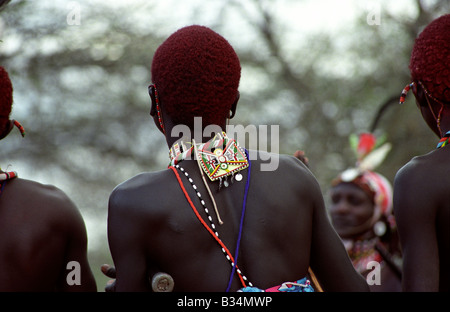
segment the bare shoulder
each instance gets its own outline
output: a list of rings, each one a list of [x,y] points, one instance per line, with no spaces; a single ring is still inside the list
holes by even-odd
[[[113,246],[123,246],[118,249],[127,248],[127,241],[132,240],[142,242],[147,242],[147,238],[152,235],[161,225],[165,224],[169,215],[175,213],[174,211],[177,206],[176,199],[180,202],[180,198],[175,198],[172,191],[175,187],[179,188],[171,170],[163,170],[155,172],[148,172],[139,174],[127,180],[116,186],[110,195],[108,203],[108,237],[113,254],[116,250]]]
[[[427,164],[429,159],[429,155],[423,155],[421,156],[417,156],[413,158],[407,163],[399,169],[395,177],[396,183],[412,181],[419,178],[419,174],[427,174],[427,170],[423,170],[425,164]]]
[[[141,173],[127,180],[115,187],[110,195],[108,203],[108,220],[116,219],[129,220],[131,224],[137,221],[144,221],[143,216],[151,217],[155,222],[161,217],[165,216],[168,210],[165,208],[172,199],[169,190],[175,188],[179,188],[171,170],[167,169],[162,171]]]
[[[291,186],[295,188],[303,189],[318,188],[319,186],[315,177],[305,164],[295,157],[290,155],[269,153],[259,151],[257,153],[254,161],[252,161],[252,168],[256,169],[251,171],[257,172],[262,175],[270,176],[270,180],[274,183],[280,183]],[[250,153],[250,159],[252,157]]]
[[[64,191],[54,185],[44,184],[35,181],[24,179],[18,179],[20,178],[10,181],[8,186],[10,194],[14,199],[15,202],[19,202],[25,204],[26,207],[31,204],[36,207],[36,209],[52,210],[62,212],[78,211],[78,210],[73,202]]]
[[[18,178],[8,182],[5,188],[5,192],[2,196],[6,200],[8,208],[8,214],[12,217],[19,218],[24,222],[30,221],[50,229],[68,233],[80,233],[85,230],[84,221],[78,208],[65,192],[53,185],[44,184],[26,179]]]
[[[398,193],[399,192],[409,191],[410,188],[415,188],[420,180],[424,178],[424,175],[428,175],[427,171],[422,167],[427,163],[427,156],[417,156],[412,158],[409,162],[399,169],[395,176],[394,183],[394,187]]]
[[[441,151],[432,151],[430,153],[412,158],[409,162],[399,169],[395,176],[394,183],[394,189],[397,194],[409,194],[409,197],[420,196],[425,193],[428,193],[436,188],[436,176],[441,176],[440,171],[444,170],[442,165],[447,166],[447,162],[443,162],[439,159],[442,155]]]
[[[260,191],[258,192],[261,202],[271,203],[276,202],[279,198],[283,198],[285,204],[284,208],[296,210],[300,208],[305,211],[322,205],[323,199],[322,193],[319,185],[315,177],[307,167],[297,158],[291,155],[279,154],[271,154],[264,152],[258,152],[258,158],[252,160],[250,153],[251,165],[251,173],[252,187]],[[270,166],[264,166],[270,163]]]
[[[109,198],[109,204],[115,207],[128,206],[134,206],[140,199],[158,194],[163,185],[171,182],[168,178],[170,174],[170,170],[161,170],[161,171],[141,173],[117,185],[112,192]]]
[[[284,172],[291,172],[294,174],[300,174],[311,175],[310,171],[302,161],[295,157],[290,155],[282,154],[271,153],[263,151],[255,151],[251,150],[249,153],[250,158],[253,167],[257,167],[256,169],[260,171],[269,172],[283,171]]]
[[[434,213],[430,213],[430,207],[435,207],[436,200],[438,200],[439,184],[443,181],[438,181],[436,175],[439,170],[436,157],[440,156],[433,151],[425,155],[414,157],[397,172],[394,181],[394,211],[397,217],[399,217],[410,222],[412,218],[416,217],[420,218],[424,217],[429,218],[433,217]]]

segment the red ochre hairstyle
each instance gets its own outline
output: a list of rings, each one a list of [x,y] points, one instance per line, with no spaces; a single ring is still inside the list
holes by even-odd
[[[421,33],[415,41],[409,66],[411,73],[412,80],[416,82],[421,81],[430,94],[437,99],[445,103],[450,105],[450,13],[440,17],[431,22]]]
[[[194,117],[202,117],[202,123],[203,127],[209,124],[221,125],[228,116],[232,105],[237,97],[241,70],[240,61],[234,50],[227,40],[212,30],[203,26],[194,25],[182,28],[171,35],[158,47],[153,58],[151,70],[152,80],[156,87],[161,107],[172,119],[175,124],[183,124],[192,127]]]
[[[11,81],[7,72],[4,68],[0,66],[0,135],[5,129],[5,128],[9,126],[9,116],[11,112],[12,108],[13,98],[13,87]]]

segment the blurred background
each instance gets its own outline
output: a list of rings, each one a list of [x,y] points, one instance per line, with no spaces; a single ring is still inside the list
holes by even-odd
[[[165,169],[168,163],[168,150],[165,141],[148,115],[150,106],[147,87],[151,81],[150,68],[154,50],[172,33],[185,25],[198,24],[208,26],[225,37],[235,49],[241,61],[242,73],[240,88],[241,97],[236,116],[230,124],[253,125],[278,125],[280,130],[279,152],[292,155],[297,149],[305,151],[312,171],[318,179],[326,200],[330,182],[338,173],[354,164],[356,159],[349,145],[349,134],[372,131],[379,136],[385,135],[394,147],[378,170],[392,182],[397,171],[415,155],[424,154],[436,147],[438,139],[427,127],[422,119],[411,93],[403,106],[397,105],[400,93],[409,80],[409,58],[415,38],[426,25],[437,17],[450,12],[450,2],[446,0],[369,0],[365,1],[347,0],[230,0],[188,1],[118,0],[112,1],[90,0],[69,1],[35,0],[11,0],[0,12],[0,63],[9,72],[14,88],[14,103],[11,117],[21,122],[28,133],[23,140],[19,134],[12,134],[0,142],[0,168],[18,171],[20,177],[58,186],[68,194],[79,208],[85,220],[89,238],[89,259],[101,292],[107,280],[100,272],[100,264],[112,262],[108,247],[106,226],[108,197],[116,185],[141,172]]]

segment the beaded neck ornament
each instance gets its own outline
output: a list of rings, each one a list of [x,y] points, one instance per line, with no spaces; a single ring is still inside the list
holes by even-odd
[[[10,180],[17,177],[18,175],[16,171],[2,171],[1,167],[0,169],[0,197],[2,194],[7,180]]]
[[[252,286],[252,284],[237,266],[238,253],[243,229],[243,224],[246,207],[246,201],[249,188],[250,174],[250,164],[247,150],[242,151],[235,140],[228,138],[225,132],[215,134],[214,138],[205,143],[197,144],[194,139],[190,142],[181,141],[174,144],[170,149],[169,153],[170,161],[169,168],[174,172],[186,198],[197,217],[203,225],[210,233],[219,244],[226,258],[230,263],[232,268],[226,292],[230,290],[233,277],[236,271],[243,287]],[[243,176],[238,172],[246,168],[249,168],[245,190],[236,249],[234,257],[221,240],[218,232],[204,200],[193,180],[184,168],[180,167],[179,163],[194,154],[196,157],[198,166],[205,186],[213,204],[219,224],[223,224],[213,195],[204,176],[206,174],[211,181],[220,180],[219,191],[222,184],[222,179],[225,179],[224,186],[228,187],[227,177],[231,175],[232,183],[235,174],[237,173],[236,180],[241,181]],[[208,219],[210,226],[205,223],[184,188],[176,169],[180,170],[186,177],[195,191],[203,207]]]
[[[382,258],[378,251],[377,251],[375,247],[380,238],[376,237],[368,240],[358,240],[354,241],[351,247],[348,251],[349,256],[352,261],[354,267],[358,272],[362,274],[368,270],[367,267],[368,263],[372,261],[376,261],[381,264]]]
[[[238,172],[247,168],[249,164],[247,157],[236,141],[228,137],[226,133],[222,132],[215,135],[212,139],[205,143],[195,144],[188,142],[181,141],[176,143],[171,147],[169,152],[170,166],[174,166],[184,159],[189,159],[194,154],[203,171],[211,181],[215,181],[219,180],[219,191],[223,184],[227,188],[229,185],[228,179],[231,175],[231,184],[234,180],[241,181],[243,176]]]
[[[18,176],[17,172],[16,171],[12,171],[6,172],[8,171],[2,171],[1,167],[0,169],[0,180],[1,182],[12,179]]]
[[[223,130],[222,133],[217,133],[212,139],[205,143],[196,143],[194,139],[190,142],[185,142],[182,140],[173,144],[169,151],[170,162],[169,167],[174,167],[180,162],[185,159],[190,159],[194,154],[198,165],[204,184],[207,189],[213,204],[216,214],[218,218],[219,224],[223,224],[213,195],[204,176],[207,175],[211,181],[219,180],[218,192],[224,186],[229,187],[228,177],[231,176],[231,183],[234,183],[234,180],[241,181],[244,176],[239,172],[249,167],[249,161],[245,154],[234,139],[230,139]]]
[[[440,148],[445,146],[448,145],[448,144],[450,140],[450,131],[448,131],[440,140],[438,143],[436,148]]]
[[[6,184],[6,181],[16,178],[18,175],[16,171],[3,171],[0,167],[0,196],[2,195],[4,188]],[[21,124],[17,121],[16,120],[12,120],[13,125],[16,126],[19,130],[23,138],[25,135],[25,130]]]
[[[219,234],[207,207],[206,204],[193,180],[189,175],[186,170],[178,165],[168,167],[175,173],[175,175],[184,194],[195,214],[204,227],[212,236],[220,246],[222,251],[232,268],[226,292],[230,291],[231,284],[236,271],[243,287],[252,286],[252,284],[237,266],[240,242],[242,237],[243,225],[246,207],[246,201],[249,188],[250,172],[250,166],[245,190],[240,222],[239,231],[236,247],[235,255],[233,256],[220,238]],[[188,180],[195,191],[207,216],[210,225],[209,227],[200,215],[185,189],[178,173],[176,169],[180,170]],[[220,223],[220,217],[218,217],[219,221]]]

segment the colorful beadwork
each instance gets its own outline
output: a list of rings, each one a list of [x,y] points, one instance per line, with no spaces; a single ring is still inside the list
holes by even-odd
[[[205,202],[202,198],[201,194],[198,190],[198,188],[194,183],[193,179],[192,179],[184,168],[176,164],[175,168],[179,169],[186,177],[190,183],[192,187],[196,192],[196,193],[205,212],[212,229],[213,229],[214,233],[218,238],[219,234],[216,229],[216,227],[207,207]]]
[[[412,82],[406,86],[402,91],[401,96],[399,102],[399,104],[403,104],[405,102],[407,94],[414,84],[414,82]]]
[[[353,242],[351,246],[348,250],[348,254],[351,260],[356,271],[362,274],[368,270],[367,265],[369,263],[372,261],[377,261],[375,262],[381,263],[383,260],[381,256],[375,247],[378,242],[380,238],[376,237],[368,240],[358,240]]]
[[[298,280],[295,282],[284,282],[283,284],[269,288],[264,290],[256,287],[248,287],[238,290],[238,292],[314,292],[314,290],[309,280],[305,277],[305,278]]]
[[[234,139],[229,139],[225,132],[221,132],[216,134],[212,139],[205,143],[196,144],[195,139],[188,143],[181,140],[173,144],[169,151],[170,164],[169,168],[173,170],[186,197],[197,217],[204,226],[222,247],[222,251],[232,266],[232,270],[226,292],[230,289],[233,277],[236,272],[243,286],[252,285],[238,267],[236,262],[239,254],[239,247],[242,234],[244,216],[246,207],[246,201],[249,187],[250,171],[250,163],[248,153],[245,149],[243,151]],[[231,183],[236,173],[236,181],[242,181],[243,177],[239,171],[249,168],[246,184],[237,244],[234,258],[220,239],[218,232],[204,200],[203,200],[197,187],[184,169],[178,165],[182,160],[187,159],[193,155],[196,156],[197,163],[204,183],[213,204],[219,224],[223,224],[219,214],[215,200],[210,190],[207,182],[204,176],[206,174],[211,181],[220,180],[219,191],[222,185],[228,186],[227,177],[231,175]],[[206,224],[198,213],[183,186],[175,168],[184,173],[194,190],[195,190],[204,209],[211,227]]]
[[[17,173],[18,172],[12,171],[7,172],[1,171],[0,170],[0,181],[3,181],[12,179],[18,176]],[[0,169],[1,170],[1,167]]]
[[[243,203],[240,223],[238,237],[235,252],[235,260],[237,263],[238,259],[239,251],[241,239],[242,238],[243,226],[244,219],[248,194],[249,189],[250,185],[251,167],[251,162],[249,161],[248,171],[246,184],[245,186]],[[235,271],[237,270],[237,266],[233,266],[232,272],[231,272],[228,285],[226,291],[227,292],[230,290]],[[247,150],[245,150],[245,152],[247,159],[249,159],[249,155]],[[238,174],[241,176],[243,175]]]
[[[165,130],[162,115],[160,107],[158,92],[155,84],[153,84],[148,86],[148,90],[150,95],[151,95],[152,91],[155,99],[155,103],[157,114],[158,121],[163,132],[164,134],[165,132]]]
[[[19,121],[13,120],[14,125],[18,128],[23,138],[25,135],[25,131],[24,127],[18,122]]]
[[[204,171],[212,182],[225,177],[232,175],[235,173],[248,167],[248,163],[247,158],[240,149],[235,140],[229,139],[223,131],[222,134],[218,133],[214,138],[214,139],[203,144],[198,147],[198,154],[197,156]]]
[[[10,180],[15,178],[18,176],[17,172],[13,171],[6,172],[1,170],[1,167],[0,170],[0,196],[2,195],[4,187],[5,187],[7,179],[8,180]]]
[[[219,237],[219,233],[218,233],[204,201],[201,196],[201,195],[193,181],[189,176],[185,169],[177,165],[175,166],[171,166],[169,167],[175,174],[182,190],[191,207],[199,220],[208,232],[213,236],[216,241],[221,247],[221,249],[224,254],[226,258],[233,268],[235,268],[240,280],[243,287],[253,286],[251,282],[247,278],[238,267],[236,263],[234,258],[231,253]],[[206,213],[211,226],[210,228],[200,215],[197,210],[184,187],[180,177],[176,169],[177,169],[184,173],[184,174],[196,192],[198,197]]]
[[[450,140],[450,131],[448,131],[440,140],[438,143],[436,148],[440,148],[446,146]]]
[[[170,165],[168,166],[174,166],[184,159],[189,159],[191,156],[193,152],[193,146],[191,142],[187,142],[181,141],[173,144],[173,146],[169,149],[169,153]]]
[[[198,153],[196,156],[203,170],[211,181],[215,181],[220,180],[220,187],[222,184],[222,180],[227,177],[231,176],[233,181],[234,175],[240,171],[247,168],[249,164],[247,157],[235,140],[228,137],[225,132],[217,133],[214,138],[205,143],[197,144]],[[195,153],[192,143],[180,141],[174,144],[169,150],[170,166],[174,166],[184,159],[187,159]],[[224,185],[227,186],[229,182],[225,181]],[[242,180],[240,176],[237,180],[238,181]]]
[[[430,93],[421,81],[418,81],[418,83],[422,88],[423,92],[424,90],[426,100],[428,104],[430,111],[436,121],[438,130],[439,130],[442,136],[442,132],[440,127],[441,115],[444,108],[444,104]],[[405,102],[407,94],[414,84],[414,82],[412,82],[406,86],[403,90],[400,97],[399,104],[403,104]],[[441,106],[437,116],[435,114],[432,108],[428,98],[430,98],[437,103],[439,103]]]

